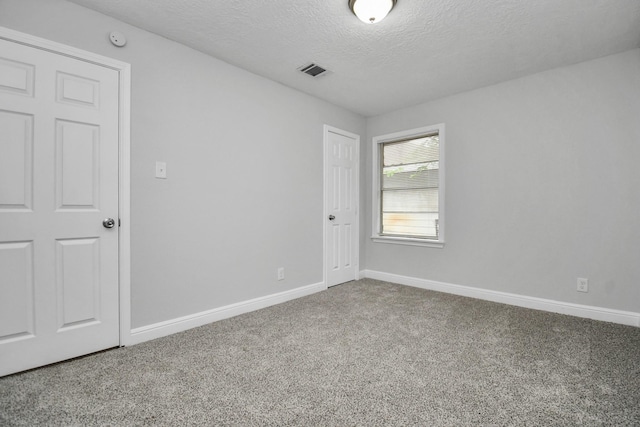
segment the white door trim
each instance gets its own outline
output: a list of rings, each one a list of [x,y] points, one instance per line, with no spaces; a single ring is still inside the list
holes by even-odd
[[[328,234],[327,220],[329,213],[328,189],[329,185],[327,169],[327,156],[329,148],[329,133],[331,132],[351,138],[355,140],[356,151],[355,155],[357,160],[355,178],[356,195],[355,199],[356,201],[355,240],[354,245],[357,258],[354,280],[358,280],[360,273],[359,263],[360,253],[360,135],[339,129],[325,124],[323,131],[323,143],[324,147],[323,154],[323,219],[323,278],[324,288],[328,289],[328,271],[327,254],[329,249],[327,243]]]
[[[118,230],[119,240],[119,274],[120,346],[128,345],[131,341],[130,278],[131,267],[130,262],[130,111],[131,65],[123,62],[55,42],[9,29],[4,27],[0,27],[0,39],[2,39],[103,66],[117,71],[119,78],[119,218],[121,223]]]

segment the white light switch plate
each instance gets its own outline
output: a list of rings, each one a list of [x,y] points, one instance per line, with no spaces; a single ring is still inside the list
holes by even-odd
[[[167,178],[167,175],[166,162],[157,161],[156,164],[156,171],[155,176],[156,178],[165,179]]]

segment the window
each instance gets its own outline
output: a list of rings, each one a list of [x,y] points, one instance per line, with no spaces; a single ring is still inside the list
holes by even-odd
[[[397,243],[424,246],[444,247],[444,124],[437,125],[373,138],[374,168],[373,185],[374,215],[372,240],[379,242]]]

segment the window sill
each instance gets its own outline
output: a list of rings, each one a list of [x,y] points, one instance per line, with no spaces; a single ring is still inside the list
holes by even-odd
[[[378,243],[385,243],[405,245],[438,248],[443,248],[445,244],[444,241],[429,240],[416,238],[393,237],[387,236],[372,236],[371,238],[373,242]]]

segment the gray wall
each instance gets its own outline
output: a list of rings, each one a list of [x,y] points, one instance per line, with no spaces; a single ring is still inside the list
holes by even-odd
[[[361,237],[366,249],[366,268],[370,270],[567,302],[640,312],[640,64],[640,50],[636,50],[538,74],[367,119],[367,177],[371,176],[371,138],[378,135],[444,122],[446,126],[446,245],[443,249],[402,246],[371,242],[371,216],[367,215],[366,235]],[[576,277],[589,277],[590,291],[586,294],[576,292]],[[371,178],[367,179],[367,207],[371,206]]]
[[[364,136],[365,120],[360,116],[242,70],[181,45],[73,4],[58,0],[0,0],[0,25],[124,61],[132,64],[131,151],[132,327],[138,327],[250,299],[321,282],[323,278],[323,125],[327,124]],[[109,44],[108,35],[111,30],[123,31],[129,40],[127,46],[121,50]],[[154,179],[155,160],[167,161],[168,180]],[[286,268],[286,281],[276,282],[276,267]]]

